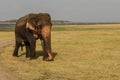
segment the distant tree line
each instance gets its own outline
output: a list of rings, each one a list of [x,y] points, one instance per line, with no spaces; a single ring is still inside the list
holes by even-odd
[[[120,22],[75,22],[62,20],[52,20],[52,24],[55,25],[90,25],[103,24],[120,24]],[[16,24],[17,19],[13,20],[0,21],[0,24]]]

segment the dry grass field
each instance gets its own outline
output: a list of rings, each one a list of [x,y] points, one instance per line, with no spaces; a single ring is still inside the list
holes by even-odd
[[[6,47],[2,53],[0,53],[0,66],[5,68],[11,75],[15,76],[16,79],[21,80],[120,80],[120,25],[118,24],[111,24],[109,25],[73,25],[55,26],[53,27],[52,36],[52,48],[53,52],[56,56],[55,57],[55,61],[51,62],[42,61],[42,57],[43,51],[42,53],[41,45],[39,39],[37,42],[37,47],[36,51],[39,56],[38,58],[34,60],[30,60],[25,58],[25,47],[23,52],[19,50],[19,53],[20,57],[16,58],[11,56],[13,55],[12,54],[14,47],[13,45],[9,46]],[[0,33],[0,39],[4,40],[5,39],[14,38],[14,33],[12,32],[7,32],[3,31],[1,32]]]

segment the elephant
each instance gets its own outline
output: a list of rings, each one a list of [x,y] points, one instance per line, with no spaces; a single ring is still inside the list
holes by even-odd
[[[18,51],[19,47],[23,45],[23,42],[26,48],[26,58],[34,59],[36,56],[36,51],[35,53],[36,47],[36,40],[40,39],[41,41],[42,48],[44,52],[43,59],[45,61],[53,61],[53,58],[51,46],[51,27],[52,29],[51,16],[47,13],[32,13],[28,14],[18,19],[16,23],[15,30],[15,46],[13,54],[13,56],[18,57]]]

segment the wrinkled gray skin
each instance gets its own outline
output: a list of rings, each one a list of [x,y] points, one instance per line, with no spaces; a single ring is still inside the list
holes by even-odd
[[[21,45],[22,47],[22,43],[23,41],[26,47],[26,57],[30,57],[30,59],[36,58],[36,52],[35,54],[36,44],[36,40],[39,39],[41,40],[42,47],[44,52],[43,59],[44,60],[48,61],[52,61],[53,59],[51,48],[51,27],[52,27],[50,15],[46,13],[41,13],[37,14],[29,14],[24,16],[17,20],[15,30],[15,42],[16,40],[15,48],[13,54],[13,56],[18,56],[18,50]]]

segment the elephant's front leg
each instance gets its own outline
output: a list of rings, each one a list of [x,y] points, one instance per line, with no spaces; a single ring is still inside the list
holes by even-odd
[[[45,48],[45,43],[42,39],[41,42],[41,43],[44,54],[43,56],[43,60],[46,60],[48,56],[48,55]]]
[[[30,57],[30,43],[28,41],[24,41],[26,48],[26,58]]]
[[[43,40],[42,44],[44,52],[43,60],[52,61],[53,59],[53,57],[51,49],[51,31],[50,26],[44,26],[42,30],[42,34]]]
[[[34,38],[32,34],[31,34],[27,36],[28,38],[28,40],[30,44],[30,49],[29,47],[30,51],[30,58],[32,59],[36,58],[36,51],[35,53],[36,47],[36,39]]]

